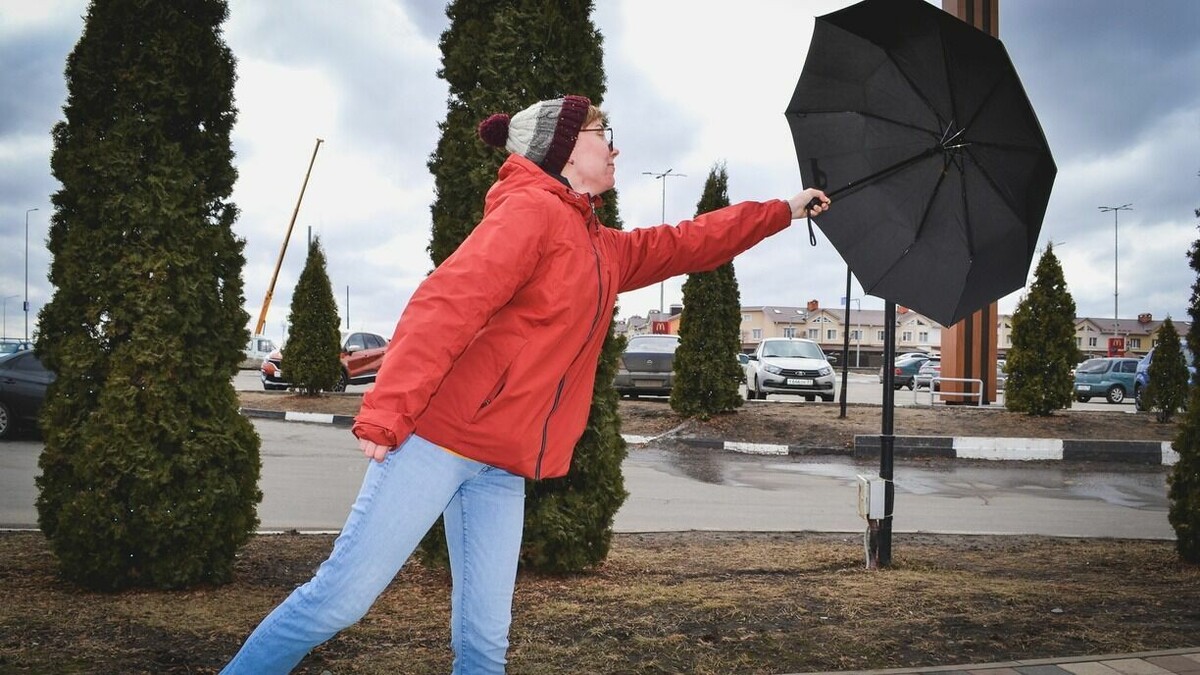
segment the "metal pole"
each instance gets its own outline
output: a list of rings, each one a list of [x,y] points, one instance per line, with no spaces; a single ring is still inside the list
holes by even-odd
[[[665,211],[666,187],[666,178],[671,177],[686,177],[685,174],[672,173],[673,169],[668,168],[665,172],[658,173],[647,171],[642,175],[650,175],[662,181],[662,211],[661,213],[662,223],[666,224]],[[660,305],[659,310],[660,316],[665,310],[665,280],[660,282]]]
[[[24,299],[23,308],[25,317],[24,328],[24,341],[29,342],[29,307],[28,284],[28,252],[29,230],[29,213],[39,210],[38,208],[32,208],[25,211],[25,241],[24,264]]]
[[[346,287],[346,329],[349,330],[350,328],[350,288],[348,284]]]
[[[888,300],[885,304],[884,377],[882,397],[882,420],[880,442],[880,478],[885,481],[885,517],[879,521],[878,527],[872,527],[869,537],[871,552],[879,567],[890,567],[891,555],[892,516],[894,507],[894,376],[896,304]]]
[[[256,324],[255,335],[261,334],[264,329],[267,312],[272,298],[275,285],[288,244],[311,173],[319,147],[323,143],[323,139],[317,138],[306,174],[278,257],[264,300],[260,315]]]
[[[1098,207],[1101,212],[1113,212],[1114,216],[1114,328],[1114,338],[1120,337],[1119,326],[1118,297],[1118,268],[1118,220],[1119,212],[1123,210],[1132,210],[1132,203],[1127,203],[1120,206],[1113,207],[1109,206],[1104,206]]]
[[[842,380],[841,389],[839,397],[840,401],[840,408],[839,419],[845,419],[847,414],[848,363],[849,337],[849,317],[851,294],[851,270],[847,266],[846,281],[846,294],[844,298],[845,317],[843,323],[843,357]]]

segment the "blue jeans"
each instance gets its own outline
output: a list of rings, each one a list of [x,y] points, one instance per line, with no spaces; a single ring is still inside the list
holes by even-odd
[[[524,516],[524,478],[448,452],[415,435],[381,462],[371,462],[351,512],[331,554],[308,583],[298,588],[260,623],[222,673],[287,673],[313,648],[363,617],[440,515],[444,517],[452,574],[451,644],[454,654],[454,674],[504,673],[511,609]]]

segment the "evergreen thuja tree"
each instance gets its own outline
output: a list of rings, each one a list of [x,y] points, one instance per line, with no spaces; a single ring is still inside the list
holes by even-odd
[[[1189,389],[1188,405],[1172,447],[1179,456],[1168,477],[1169,520],[1176,534],[1176,548],[1181,558],[1191,563],[1200,563],[1200,382],[1193,380]],[[1197,279],[1193,284],[1188,312],[1192,323],[1189,328],[1187,348],[1192,350],[1193,357],[1200,356],[1200,238],[1193,242],[1188,255],[1191,268],[1197,273]],[[1200,208],[1195,214],[1200,219]],[[1200,358],[1193,361],[1200,364]]]
[[[1075,303],[1067,288],[1062,269],[1051,245],[1047,245],[1035,271],[1035,278],[1028,293],[1020,302],[1013,316],[1012,346],[1007,353],[1007,379],[1005,391],[1005,405],[1009,410],[1026,412],[1030,415],[1045,416],[1070,405],[1073,385],[1070,369],[1081,358],[1074,336]]]
[[[706,418],[713,414],[731,412],[744,403],[739,391],[742,371],[736,358],[741,346],[740,325],[741,319],[740,296],[733,263],[729,262],[711,271],[688,275],[683,287],[683,310],[680,326],[680,342],[674,357],[675,380],[670,398],[670,407],[682,415]],[[711,170],[696,209],[697,215],[728,206],[728,174],[722,163]]]
[[[1179,336],[1171,319],[1167,316],[1157,333],[1157,341],[1148,371],[1148,385],[1142,395],[1145,407],[1156,411],[1156,421],[1163,423],[1169,422],[1176,411],[1186,403],[1188,392],[1188,371],[1182,350]]]
[[[289,316],[289,338],[282,352],[282,367],[286,380],[303,395],[316,396],[323,391],[343,391],[347,383],[347,375],[343,370],[339,356],[340,350],[339,318],[331,284],[326,269],[326,259],[318,237],[314,237],[308,251],[306,262],[293,293]]]
[[[429,251],[436,267],[456,249],[480,220],[485,195],[505,157],[484,145],[475,134],[478,123],[494,112],[514,113],[537,101],[577,93],[599,104],[605,93],[602,38],[591,19],[592,0],[453,0],[446,10],[451,23],[441,37],[442,66],[438,73],[449,85],[447,117],[439,126],[442,134],[428,165],[434,177],[436,197],[431,209],[433,223]],[[594,395],[585,432],[575,448],[571,469],[566,477],[527,484],[525,527],[521,560],[528,568],[558,572],[576,572],[601,562],[609,551],[613,520],[626,496],[620,467],[627,453],[617,413],[619,399],[612,385],[624,340],[614,334],[612,322],[598,363]],[[438,525],[424,538],[418,553],[427,563],[445,563],[444,531]],[[609,192],[597,215],[606,226],[621,228],[615,192]]]
[[[148,0],[136,3],[92,0],[81,37],[67,60],[65,119],[53,128],[52,170],[59,182],[48,240],[54,296],[40,312],[37,351],[57,379],[49,389],[40,420],[45,442],[37,483],[39,524],[68,579],[99,590],[133,586],[176,587],[229,580],[235,553],[257,527],[259,440],[248,420],[240,415],[232,382],[247,338],[242,279],[244,243],[231,233],[238,210],[229,200],[236,177],[229,134],[237,114],[233,104],[234,60],[220,33],[228,11],[224,0]]]

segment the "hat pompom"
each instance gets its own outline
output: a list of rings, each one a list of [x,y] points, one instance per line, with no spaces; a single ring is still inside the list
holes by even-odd
[[[490,116],[481,122],[478,127],[477,132],[481,140],[492,147],[503,148],[508,140],[510,115],[499,113]]]

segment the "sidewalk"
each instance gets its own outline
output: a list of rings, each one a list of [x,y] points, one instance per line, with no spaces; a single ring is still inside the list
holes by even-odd
[[[878,675],[931,673],[948,674],[977,673],[987,675],[1120,675],[1200,675],[1200,647],[1179,649],[1129,654],[1030,660],[972,665],[959,665],[923,668],[878,670],[874,671],[843,671],[840,675],[850,672],[868,673]],[[805,675],[833,675],[831,674],[809,674]]]

